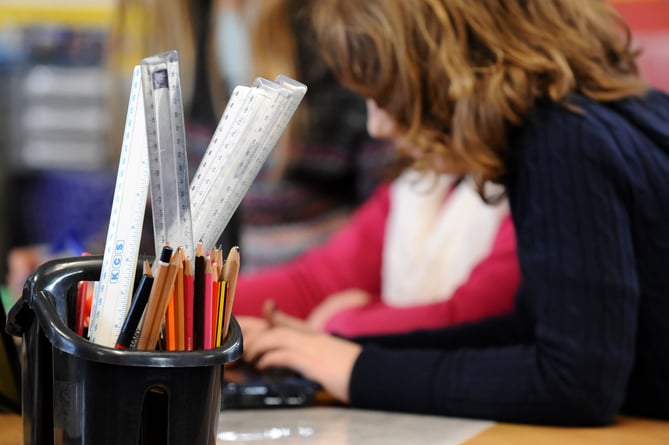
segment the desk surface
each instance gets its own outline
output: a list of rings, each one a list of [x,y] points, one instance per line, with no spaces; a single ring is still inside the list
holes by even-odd
[[[388,445],[412,443],[448,445],[459,443],[465,445],[563,445],[592,445],[596,444],[635,445],[664,445],[669,443],[669,422],[624,417],[620,417],[615,425],[603,428],[560,428],[492,423],[439,417],[384,413],[333,407],[316,407],[318,408],[222,412],[219,421],[220,426],[217,445],[271,443],[276,445],[301,443],[337,445]],[[0,414],[0,445],[21,445],[21,418],[13,415]]]

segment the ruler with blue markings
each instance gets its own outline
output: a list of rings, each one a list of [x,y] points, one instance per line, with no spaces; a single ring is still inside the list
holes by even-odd
[[[88,338],[98,344],[114,347],[128,309],[133,288],[141,239],[144,216],[149,192],[153,219],[154,241],[157,253],[169,241],[172,245],[182,246],[189,255],[193,255],[193,242],[185,134],[178,59],[176,50],[144,58],[134,70],[127,115],[126,126],[117,176],[116,186],[109,223],[100,279],[96,285]]]
[[[104,253],[100,278],[95,287],[93,303],[90,316],[89,331],[89,338],[92,342],[106,346],[113,347],[118,337],[131,295],[137,264],[137,260],[149,186],[149,167],[143,95],[141,89],[141,72],[139,67],[134,68],[124,133]]]

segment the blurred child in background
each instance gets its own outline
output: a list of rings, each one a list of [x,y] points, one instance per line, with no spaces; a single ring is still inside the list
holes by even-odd
[[[363,337],[353,342],[327,335],[277,326],[244,342],[244,357],[261,367],[288,366],[321,383],[334,397],[355,407],[531,423],[571,425],[603,425],[612,423],[618,413],[669,419],[669,323],[669,276],[666,271],[669,258],[669,95],[648,87],[638,73],[628,29],[607,0],[486,0],[474,1],[440,0],[384,1],[318,0],[312,10],[318,45],[324,52],[338,79],[382,108],[399,131],[399,148],[414,158],[414,169],[466,176],[475,181],[483,194],[485,183],[503,183],[515,226],[521,279],[512,314],[465,325],[389,336]]]

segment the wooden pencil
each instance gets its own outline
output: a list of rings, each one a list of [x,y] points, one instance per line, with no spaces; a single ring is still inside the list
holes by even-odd
[[[173,351],[177,349],[176,330],[176,296],[175,287],[174,285],[169,295],[168,300],[165,319],[165,348],[169,351]],[[178,276],[178,269],[177,274]]]
[[[237,280],[240,268],[240,251],[238,245],[231,248],[225,261],[224,272],[224,278],[227,283],[223,329],[223,340],[227,337],[235,294]]]
[[[152,327],[153,320],[158,302],[159,296],[165,283],[170,262],[173,254],[172,246],[166,245],[162,249],[161,254],[158,260],[158,264],[149,297],[141,323],[139,327],[140,333],[139,337],[137,341],[136,349],[141,350],[147,349],[147,344],[149,336],[148,332]]]
[[[154,349],[159,337],[163,322],[165,318],[166,310],[170,295],[177,275],[178,265],[183,259],[183,247],[179,246],[175,252],[166,270],[166,276],[160,292],[157,296],[158,301],[155,307],[155,311],[152,318],[148,318],[153,322],[148,326],[150,327],[146,332],[147,338],[142,348],[138,344],[138,349],[148,349],[150,350]],[[140,345],[142,345],[142,339],[146,333],[144,327],[140,336]]]

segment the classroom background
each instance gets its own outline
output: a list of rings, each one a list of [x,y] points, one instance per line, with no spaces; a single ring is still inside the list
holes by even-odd
[[[106,144],[110,129],[108,77],[104,67],[106,41],[116,0],[0,0],[0,153],[0,206],[3,216],[0,220],[0,285],[5,283],[7,252],[17,246],[43,244],[54,250],[77,250],[79,241],[91,237],[107,220],[114,188],[117,160]],[[669,0],[611,0],[631,25],[635,42],[643,49],[639,68],[652,85],[669,90]],[[10,304],[5,292],[3,304]]]

